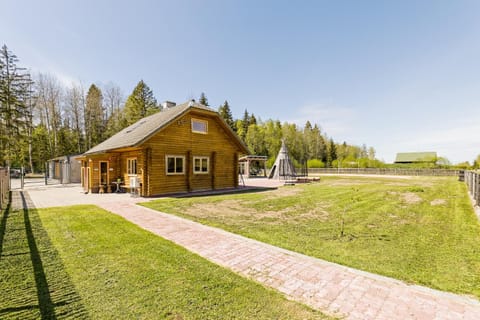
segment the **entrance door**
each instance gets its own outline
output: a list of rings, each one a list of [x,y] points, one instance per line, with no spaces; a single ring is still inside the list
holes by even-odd
[[[107,185],[108,183],[108,162],[101,161],[100,164],[100,177],[99,182],[100,180],[100,185]]]
[[[90,174],[90,168],[88,167],[83,167],[81,168],[82,174],[82,186],[84,190],[85,193],[88,193],[89,191],[90,179],[89,180]]]

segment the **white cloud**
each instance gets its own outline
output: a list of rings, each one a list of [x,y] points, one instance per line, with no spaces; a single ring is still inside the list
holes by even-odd
[[[48,74],[54,76],[62,86],[70,88],[74,85],[80,85],[81,81],[62,72],[53,67],[46,67],[46,68],[39,70],[41,69],[32,68],[31,71],[34,74],[42,73],[44,74]]]
[[[62,86],[70,87],[74,84],[80,84],[80,80],[68,74],[62,67],[61,62],[54,60],[56,59],[42,52],[42,48],[34,46],[27,42],[21,42],[15,46],[21,53],[20,60],[22,66],[27,66],[32,75],[40,73],[49,74],[55,77]]]

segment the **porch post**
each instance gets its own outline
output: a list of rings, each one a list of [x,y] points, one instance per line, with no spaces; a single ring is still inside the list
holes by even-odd
[[[211,176],[211,186],[212,190],[216,189],[215,181],[216,177],[216,153],[214,150],[211,155],[211,162],[210,166]]]
[[[186,171],[186,183],[188,192],[191,192],[192,190],[192,177],[193,173],[192,158],[192,153],[189,149],[186,154]]]
[[[239,180],[239,168],[238,170],[239,161],[238,163],[239,158],[238,153],[234,153],[233,158],[233,179],[234,187],[237,188],[238,188]]]

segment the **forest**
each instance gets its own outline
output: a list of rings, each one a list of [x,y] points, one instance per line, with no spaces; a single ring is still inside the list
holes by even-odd
[[[79,83],[73,83],[69,86],[64,85],[53,75],[41,73],[31,75],[27,68],[20,65],[19,58],[3,44],[0,54],[0,166],[23,167],[32,173],[44,171],[46,160],[65,155],[80,154],[144,117],[160,111],[162,107],[147,84],[141,79],[126,98],[120,87],[112,82],[105,85],[91,84],[87,88]],[[218,112],[232,129],[245,143],[252,154],[268,156],[267,166],[272,165],[283,138],[297,166],[306,165],[311,168],[332,167],[381,167],[390,166],[376,159],[374,147],[350,145],[346,142],[338,143],[324,132],[319,124],[307,122],[302,126],[292,123],[269,119],[264,121],[245,109],[242,119],[233,119],[230,103],[226,100],[219,107],[210,106]],[[208,98],[203,92],[198,99],[200,103],[209,106]],[[448,160],[439,158],[439,166],[449,167]],[[478,166],[478,158],[473,165]]]

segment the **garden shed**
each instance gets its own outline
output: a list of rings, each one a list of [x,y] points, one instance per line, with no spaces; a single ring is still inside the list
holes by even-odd
[[[76,183],[81,183],[81,170],[80,163],[75,159],[80,155],[65,155],[48,160],[48,177],[59,180],[61,184]]]

